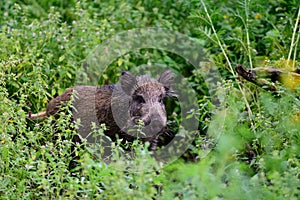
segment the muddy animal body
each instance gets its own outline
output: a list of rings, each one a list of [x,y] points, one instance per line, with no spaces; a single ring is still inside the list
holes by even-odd
[[[85,139],[92,130],[91,123],[94,122],[98,125],[105,124],[107,129],[104,134],[114,140],[118,137],[126,141],[133,141],[138,135],[129,131],[141,123],[143,127],[142,132],[147,135],[142,137],[142,141],[149,141],[152,147],[152,151],[156,147],[157,139],[161,132],[166,128],[167,118],[163,99],[168,96],[172,96],[173,94],[171,87],[173,80],[173,73],[168,70],[162,74],[158,80],[152,78],[147,75],[135,76],[128,72],[123,72],[121,76],[120,84],[110,85],[105,85],[100,87],[94,86],[76,86],[67,90],[62,94],[52,100],[48,103],[45,115],[50,116],[57,116],[63,106],[74,96],[73,109],[72,113],[74,120],[80,119],[80,123],[78,133]]]

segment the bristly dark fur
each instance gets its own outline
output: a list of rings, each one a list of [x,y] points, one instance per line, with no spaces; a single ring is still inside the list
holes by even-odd
[[[169,69],[162,74],[158,80],[154,79],[147,75],[135,76],[128,72],[122,72],[120,84],[112,85],[105,85],[100,87],[92,86],[76,86],[67,90],[62,94],[49,102],[46,112],[47,116],[53,115],[56,116],[61,111],[60,108],[66,104],[71,98],[74,93],[76,94],[74,100],[74,109],[72,113],[75,120],[80,118],[81,123],[78,132],[84,138],[92,131],[90,127],[91,122],[95,122],[99,125],[104,123],[107,128],[105,134],[114,141],[117,137],[126,141],[133,141],[136,137],[141,135],[128,134],[128,130],[133,128],[141,122],[145,127],[141,130],[147,135],[141,139],[144,141],[150,141],[150,150],[155,150],[158,143],[158,138],[166,128],[167,118],[163,99],[168,96],[173,96],[174,94],[172,87],[174,75]]]

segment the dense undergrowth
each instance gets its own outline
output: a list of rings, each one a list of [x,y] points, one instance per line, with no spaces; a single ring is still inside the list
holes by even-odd
[[[300,199],[300,151],[299,92],[283,89],[278,93],[274,94],[238,79],[234,67],[238,64],[243,64],[249,68],[265,66],[296,68],[300,58],[299,43],[299,1],[293,1],[175,1],[138,1],[134,0],[122,1],[109,0],[105,1],[37,1],[33,0],[19,1],[11,0],[0,3],[0,141],[0,199],[74,199],[78,198],[119,199]],[[66,112],[53,124],[51,119],[33,122],[26,120],[26,114],[31,111],[35,113],[44,110],[48,101],[61,93],[67,88],[73,86],[77,77],[85,75],[84,67],[86,58],[95,47],[122,31],[148,27],[158,27],[173,31],[177,31],[194,39],[204,46],[209,58],[216,64],[223,79],[217,85],[224,93],[220,94],[221,104],[226,108],[215,117],[214,99],[210,97],[200,72],[180,56],[157,49],[143,49],[121,56],[112,62],[99,78],[99,84],[112,83],[117,81],[121,70],[129,70],[144,64],[156,64],[169,67],[186,77],[197,93],[199,110],[194,112],[193,117],[199,118],[199,129],[195,139],[183,156],[161,169],[142,145],[136,144],[136,160],[128,162],[118,158],[119,154],[113,154],[116,161],[109,165],[96,159],[85,149],[71,143],[75,133],[70,122],[70,113]],[[222,126],[214,127],[220,134],[214,140],[211,152],[202,157],[203,144],[212,121],[223,121]],[[74,155],[79,156],[77,167],[70,169],[69,165]],[[171,118],[176,122],[175,113]],[[288,59],[292,64],[286,65]]]

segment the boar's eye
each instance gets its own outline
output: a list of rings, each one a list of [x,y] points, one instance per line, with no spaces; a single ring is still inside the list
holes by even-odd
[[[145,102],[144,98],[140,95],[135,95],[133,98],[133,100],[139,104],[141,104],[145,103]]]
[[[162,93],[159,97],[158,102],[159,100],[159,103],[163,104],[163,96]]]

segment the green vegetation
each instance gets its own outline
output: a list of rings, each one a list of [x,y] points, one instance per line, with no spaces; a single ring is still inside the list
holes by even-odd
[[[102,1],[26,0],[9,0],[0,2],[0,183],[0,199],[181,199],[300,199],[300,131],[299,114],[300,110],[299,91],[289,91],[282,88],[280,93],[273,94],[244,81],[238,81],[234,67],[238,64],[243,64],[249,68],[264,66],[286,67],[288,62],[291,68],[296,68],[300,60],[299,41],[300,36],[299,23],[299,0],[283,1],[240,1],[236,0],[194,1],[172,0],[163,1],[111,0]],[[71,113],[66,111],[54,124],[51,117],[44,121],[33,122],[26,120],[26,114],[30,111],[36,113],[45,109],[47,102],[75,84],[75,79],[86,74],[81,68],[85,63],[85,59],[93,49],[121,31],[149,27],[159,27],[184,34],[204,45],[210,59],[216,64],[223,79],[218,85],[225,90],[221,104],[227,109],[216,116],[212,98],[209,95],[200,73],[182,58],[169,52],[155,49],[142,49],[122,56],[110,64],[109,68],[99,77],[99,84],[117,82],[121,70],[129,70],[144,64],[152,63],[170,67],[187,78],[197,93],[199,109],[190,115],[199,118],[200,127],[194,142],[182,157],[164,168],[160,168],[143,146],[135,142],[136,159],[130,162],[118,158],[118,145],[114,157],[117,161],[108,165],[95,159],[86,149],[71,143],[75,132],[70,123]],[[221,133],[212,146],[212,151],[206,156],[201,156],[206,132],[213,121],[221,121],[220,117],[225,120],[220,129]],[[79,157],[77,167],[70,169],[69,165],[74,155]],[[171,118],[175,123],[178,116],[174,114]]]

